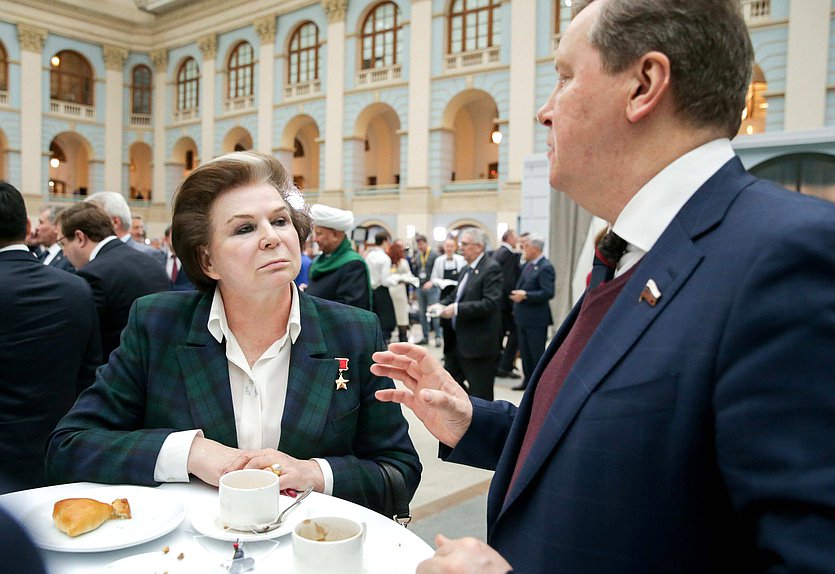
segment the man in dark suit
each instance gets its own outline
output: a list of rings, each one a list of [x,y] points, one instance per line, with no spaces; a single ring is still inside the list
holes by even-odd
[[[835,561],[835,352],[835,205],[793,193],[747,174],[729,144],[739,127],[754,58],[750,40],[737,0],[574,0],[575,15],[555,54],[559,82],[537,117],[548,130],[549,183],[613,226],[598,248],[592,285],[561,327],[533,374],[520,406],[468,399],[423,349],[396,343],[389,352],[376,354],[372,372],[404,380],[406,390],[378,392],[378,398],[407,403],[441,442],[445,459],[496,470],[488,498],[487,541],[438,539],[438,551],[420,572],[449,572],[457,563],[475,567],[455,571],[517,572],[831,572]]]
[[[536,365],[544,353],[546,344],[548,327],[553,323],[549,303],[555,293],[555,271],[553,266],[543,254],[544,240],[541,236],[531,235],[525,247],[525,255],[526,263],[516,284],[509,296],[513,303],[518,339],[524,374],[521,384],[512,388],[516,390],[525,390]]]
[[[189,278],[181,262],[174,249],[171,234],[171,226],[169,225],[166,229],[164,234],[162,251],[164,254],[166,262],[165,266],[166,272],[171,281],[171,289],[174,291],[186,291],[195,290],[196,288]]]
[[[519,347],[516,323],[513,316],[513,303],[510,299],[510,293],[515,287],[520,274],[520,253],[515,250],[517,239],[515,231],[509,228],[502,236],[502,245],[491,255],[501,266],[504,278],[501,306],[502,332],[500,338],[504,344],[497,371],[497,376],[517,379],[521,376],[513,369]]]
[[[127,323],[130,307],[137,298],[152,293],[171,290],[171,283],[162,266],[150,257],[131,248],[119,241],[113,233],[111,220],[104,211],[93,202],[84,202],[68,208],[58,216],[58,224],[64,251],[77,270],[77,274],[88,282],[92,288],[100,323],[103,358],[105,362],[112,351],[118,346],[121,333]]]
[[[501,267],[489,256],[485,255],[486,235],[475,227],[461,230],[459,242],[468,265],[464,268],[456,290],[441,302],[444,307],[439,316],[451,320],[452,332],[445,335],[444,360],[446,368],[463,387],[465,379],[468,384],[468,392],[471,396],[492,400],[494,382],[500,348],[501,320],[499,311],[503,282]]]
[[[106,212],[111,219],[115,234],[119,240],[134,249],[151,257],[162,265],[166,265],[165,256],[161,251],[134,239],[131,234],[131,230],[133,218],[127,201],[121,194],[109,191],[101,191],[91,195],[85,201],[95,203]]]
[[[3,308],[0,317],[0,451],[0,479],[6,488],[15,490],[45,486],[44,454],[48,435],[74,402],[78,393],[92,383],[95,369],[102,361],[96,313],[90,286],[80,278],[40,263],[24,244],[30,225],[21,193],[8,183],[0,183],[0,299]]]
[[[64,208],[55,206],[50,206],[42,209],[39,215],[39,221],[35,234],[44,249],[40,261],[45,264],[74,274],[75,268],[65,256],[61,247],[58,243],[58,232],[55,222],[58,215]]]

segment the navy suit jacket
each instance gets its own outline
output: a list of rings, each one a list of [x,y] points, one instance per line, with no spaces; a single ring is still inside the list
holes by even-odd
[[[525,290],[527,298],[522,302],[514,303],[513,309],[515,322],[520,326],[533,327],[546,327],[552,324],[552,317],[549,302],[554,296],[556,275],[554,267],[547,258],[543,257],[534,265],[528,264],[524,267],[515,287],[518,290]]]
[[[520,262],[521,254],[510,250],[504,244],[491,254],[495,261],[501,266],[504,278],[501,306],[502,311],[512,312],[513,303],[509,298],[510,293],[514,288],[520,276]]]
[[[119,344],[120,335],[127,322],[130,307],[137,298],[152,293],[171,290],[171,283],[163,266],[147,255],[115,239],[104,245],[95,258],[77,271],[77,275],[87,280],[92,288],[99,317],[103,359],[106,362],[110,354]]]
[[[163,251],[154,248],[149,245],[138,242],[130,236],[128,238],[124,243],[130,247],[153,258],[153,259],[157,261],[164,267],[166,263],[165,259],[166,255]]]
[[[75,273],[76,271],[75,267],[72,264],[65,256],[63,250],[60,250],[48,265],[71,273]]]
[[[207,438],[237,448],[237,437],[225,345],[214,339],[206,328],[213,295],[194,292],[172,292],[143,297],[135,303],[122,345],[111,355],[109,363],[98,370],[95,384],[83,395],[53,433],[47,457],[50,477],[57,481],[85,481],[154,485],[154,469],[160,448],[170,432],[201,428]],[[411,499],[418,485],[421,466],[408,433],[408,425],[397,403],[380,403],[373,395],[377,389],[394,388],[390,378],[370,374],[371,353],[385,348],[377,317],[370,312],[300,294],[301,332],[292,347],[280,443],[274,447],[300,460],[320,456],[329,462],[334,476],[333,494],[382,512],[385,493],[384,477],[376,461],[387,461],[401,470]],[[347,390],[336,390],[335,381],[339,373],[337,357],[348,357]]]
[[[447,459],[496,470],[488,498],[488,541],[520,572],[832,572],[835,558],[835,205],[796,194],[748,175],[736,157],[727,163],[687,202],[641,262],[570,371],[512,488],[508,490],[540,375],[573,324],[579,309],[573,309],[539,364],[518,410],[508,403],[475,400],[472,427]],[[649,278],[654,280],[662,294],[654,306],[638,299]]]
[[[71,274],[46,266],[30,253],[22,251],[8,251],[0,254],[0,378],[0,476],[7,487],[12,489],[35,488],[46,484],[44,457],[47,437],[62,416],[70,409],[78,393],[92,383],[95,369],[102,361],[96,312],[90,287],[85,281]]]

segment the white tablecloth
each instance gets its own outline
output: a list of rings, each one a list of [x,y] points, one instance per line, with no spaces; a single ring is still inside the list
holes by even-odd
[[[106,569],[110,563],[136,555],[161,552],[166,545],[177,553],[182,552],[191,557],[200,558],[214,567],[232,558],[232,543],[215,541],[200,535],[192,526],[189,513],[217,503],[217,489],[194,479],[189,483],[168,483],[158,487],[161,491],[175,495],[186,507],[186,518],[172,531],[154,540],[127,548],[102,552],[80,553],[45,550],[41,551],[50,574],[96,573]],[[299,507],[307,517],[324,516],[342,516],[367,524],[367,535],[364,549],[366,574],[400,574],[413,573],[418,563],[434,554],[432,548],[409,530],[375,512],[347,501],[313,492]],[[10,493],[0,497],[0,504],[19,520],[26,518],[38,506],[72,496],[80,491],[100,486],[92,483],[76,483]],[[247,542],[244,546],[246,554],[256,559],[254,574],[270,572],[292,573],[292,536],[286,535],[270,541]]]

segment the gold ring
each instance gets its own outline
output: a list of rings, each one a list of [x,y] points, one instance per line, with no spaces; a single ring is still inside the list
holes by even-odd
[[[264,469],[272,472],[278,476],[281,476],[281,466],[279,463],[275,463],[265,468]]]

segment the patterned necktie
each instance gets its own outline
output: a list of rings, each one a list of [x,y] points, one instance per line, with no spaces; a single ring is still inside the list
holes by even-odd
[[[627,242],[610,230],[604,236],[597,245],[595,249],[594,259],[589,288],[592,289],[601,284],[611,280],[614,276],[617,264],[620,259],[626,250]]]
[[[172,267],[170,277],[172,283],[176,281],[178,274],[179,270],[178,269],[176,256],[172,253],[170,256],[172,264]]]

